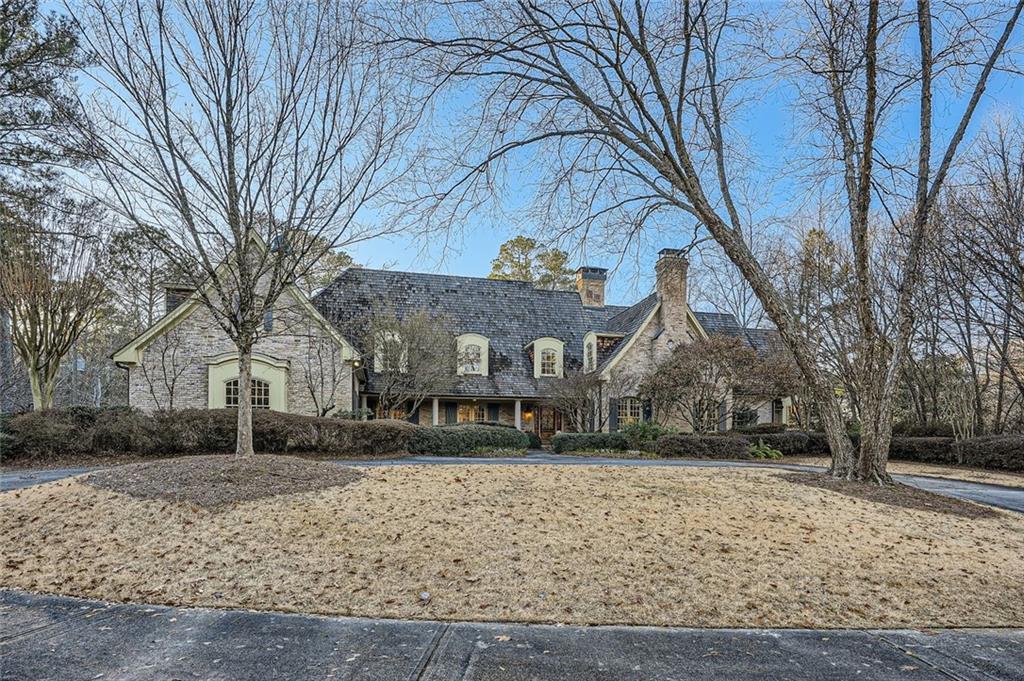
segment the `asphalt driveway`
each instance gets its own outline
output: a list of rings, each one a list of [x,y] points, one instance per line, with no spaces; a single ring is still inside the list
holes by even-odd
[[[631,459],[558,455],[540,450],[532,450],[527,456],[502,458],[446,457],[425,456],[363,461],[341,460],[335,462],[342,465],[370,467],[404,465],[539,465],[579,465],[709,467],[767,467],[798,471],[822,471],[820,467],[792,464],[767,464],[750,461],[673,460],[657,459]],[[1024,514],[1024,489],[988,484],[916,475],[893,475],[894,479],[908,485],[948,496],[971,500]],[[0,491],[23,488],[96,470],[95,468],[67,468],[63,469],[3,471],[0,475]]]
[[[1001,680],[1021,679],[1024,668],[1024,630],[871,631],[867,630],[725,630],[635,627],[576,627],[363,619],[118,604],[0,590],[0,678],[37,681],[215,679],[272,681],[278,679],[463,680],[480,681],[631,679],[662,680],[720,680],[779,679],[813,681],[828,679]]]

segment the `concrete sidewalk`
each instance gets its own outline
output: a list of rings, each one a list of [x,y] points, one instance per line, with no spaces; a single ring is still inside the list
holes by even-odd
[[[810,680],[829,679],[1007,680],[1024,678],[1024,630],[865,631],[751,630],[711,630],[635,627],[585,627],[380,620],[113,604],[0,590],[0,679],[72,681],[91,679],[145,680],[196,679],[270,680],[367,679],[481,680],[704,679],[726,680],[767,679]]]

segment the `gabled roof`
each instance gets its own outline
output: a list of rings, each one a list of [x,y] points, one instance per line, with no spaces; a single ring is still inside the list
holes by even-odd
[[[709,335],[721,335],[738,338],[744,341],[759,353],[767,353],[784,347],[777,330],[745,327],[741,326],[733,314],[725,313],[694,311],[693,314],[700,324]]]

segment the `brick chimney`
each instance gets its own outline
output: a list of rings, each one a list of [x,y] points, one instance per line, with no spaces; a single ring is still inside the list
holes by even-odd
[[[607,269],[583,266],[576,270],[576,286],[583,305],[587,307],[605,307],[605,284],[607,276]]]
[[[687,299],[687,282],[688,262],[682,249],[665,248],[659,251],[659,257],[655,267],[656,277],[656,291],[661,302],[663,326],[667,332],[667,338],[682,343],[686,337],[688,304]]]

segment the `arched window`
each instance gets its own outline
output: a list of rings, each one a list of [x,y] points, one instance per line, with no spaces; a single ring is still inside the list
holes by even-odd
[[[591,341],[586,344],[585,353],[585,366],[587,371],[593,371],[596,367],[596,362],[595,345],[593,341]]]
[[[548,348],[541,351],[541,363],[540,372],[541,376],[557,376],[557,352],[553,349]]]
[[[624,397],[619,400],[618,405],[618,426],[622,427],[642,422],[643,413],[641,400],[635,397]]]
[[[462,358],[462,369],[464,374],[478,374],[482,373],[481,369],[482,355],[482,350],[480,345],[474,343],[465,345],[463,349]]]
[[[258,379],[251,379],[251,404],[254,409],[270,409],[270,386],[268,382]],[[225,407],[230,408],[238,408],[239,404],[239,381],[237,378],[225,382]]]

